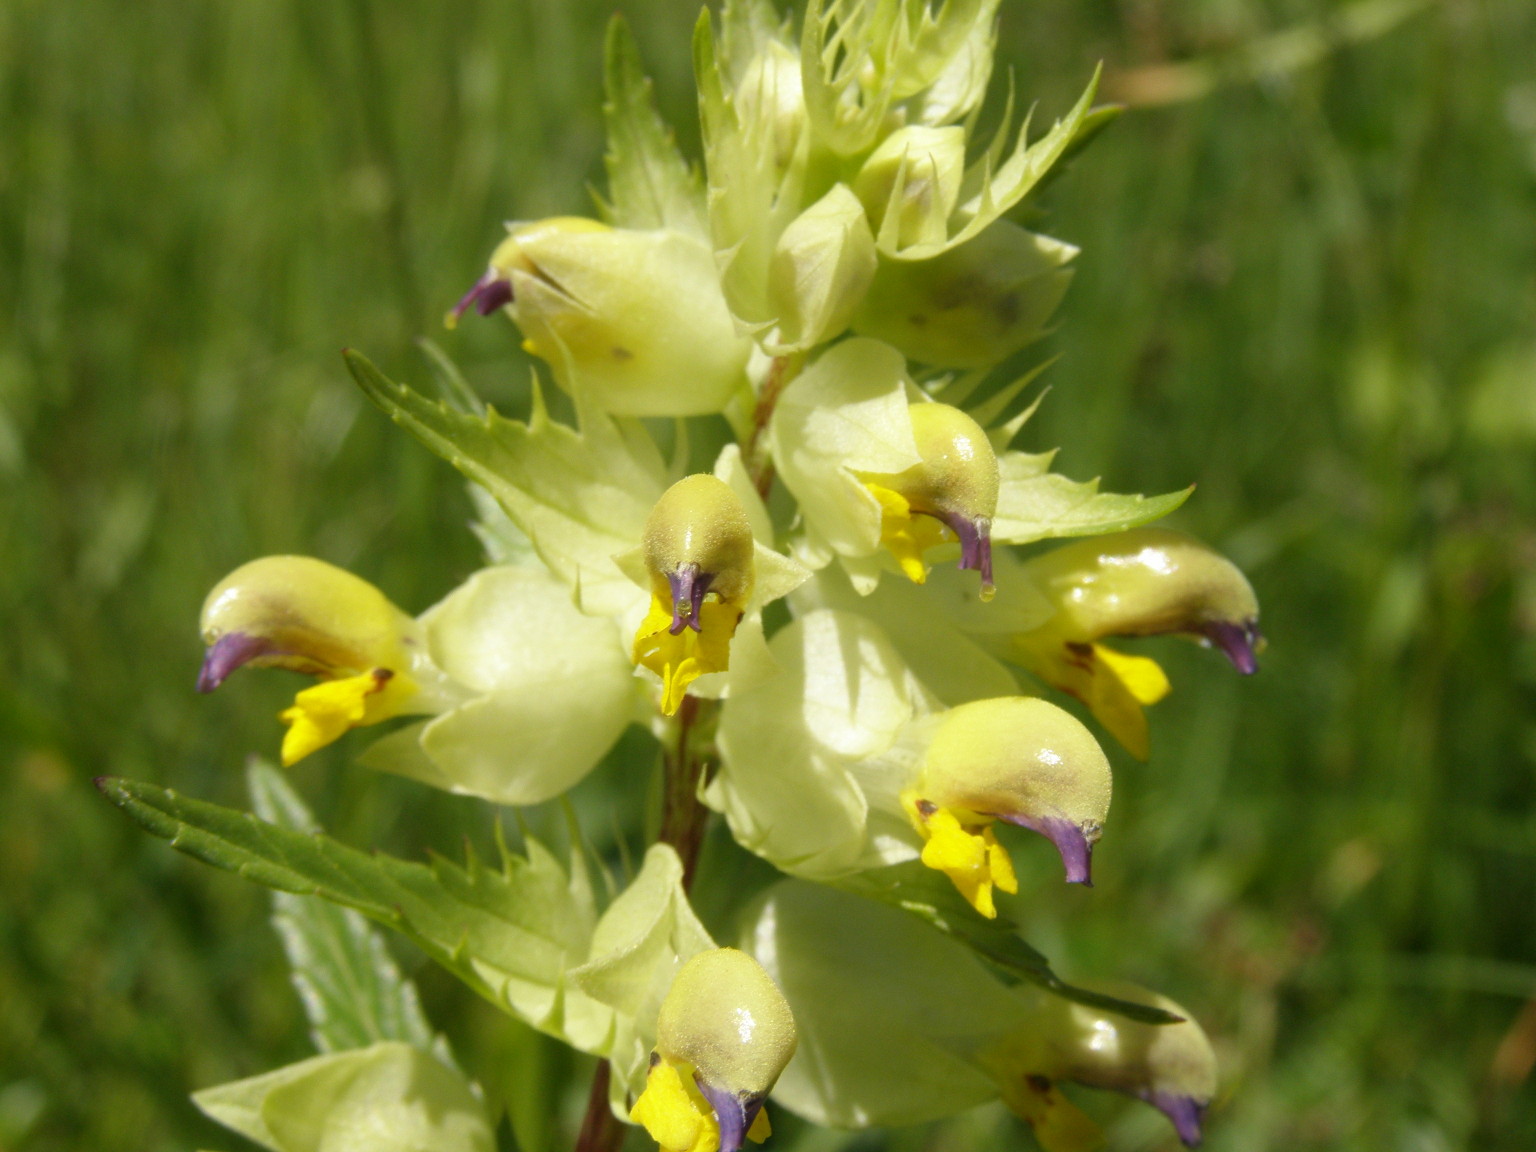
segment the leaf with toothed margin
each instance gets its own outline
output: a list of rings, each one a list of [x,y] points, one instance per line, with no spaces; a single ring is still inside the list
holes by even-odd
[[[966,945],[994,968],[1007,984],[1027,980],[1064,999],[1110,1011],[1151,1024],[1177,1023],[1183,1018],[1159,1009],[1070,985],[1055,974],[1046,958],[1018,935],[1017,925],[1001,916],[994,920],[985,919],[966,903],[946,877],[914,860],[904,863],[854,874],[833,882],[831,886],[902,909]]]
[[[1126,530],[1158,519],[1177,509],[1193,491],[1193,487],[1155,497],[1099,492],[1097,479],[1079,483],[1049,470],[1055,452],[1032,454],[1011,451],[999,455],[1000,485],[996,517],[993,522],[992,537],[995,542],[1025,544],[1044,539],[1096,535]]]
[[[447,1066],[454,1066],[444,1038],[434,1034],[423,1015],[414,983],[400,974],[381,937],[358,912],[314,899],[275,890],[272,922],[288,955],[292,979],[305,1008],[316,1048],[323,1053],[362,1048],[383,1041],[401,1041],[437,1055]],[[318,832],[309,811],[287,781],[270,765],[254,758],[247,767],[247,781],[257,815],[275,826],[302,833]]]
[[[685,163],[676,146],[673,134],[656,111],[650,80],[644,75],[638,48],[625,20],[617,14],[610,19],[605,46],[605,117],[609,145],[605,156],[610,198],[605,215],[617,227],[636,229],[668,229],[707,240],[703,186],[698,174]]]
[[[611,559],[635,546],[652,506],[670,482],[666,464],[636,421],[623,423],[577,400],[579,430],[551,420],[536,385],[532,412],[527,422],[505,419],[490,408],[482,415],[456,411],[388,378],[363,355],[349,349],[343,354],[350,372],[369,399],[417,439],[488,491],[529,540],[547,567],[573,589],[584,612],[615,616],[632,607],[639,592]]]
[[[501,868],[487,867],[472,856],[464,867],[438,857],[426,865],[350,848],[322,834],[281,827],[247,813],[190,798],[148,783],[105,777],[96,782],[103,794],[143,827],[186,854],[281,892],[324,898],[401,932],[486,999],[543,1031],[561,1037],[584,1051],[599,1051],[612,1033],[612,1011],[567,982],[566,971],[585,961],[597,917],[585,870],[575,855],[569,872],[538,842],[528,838],[525,857],[505,852]]]

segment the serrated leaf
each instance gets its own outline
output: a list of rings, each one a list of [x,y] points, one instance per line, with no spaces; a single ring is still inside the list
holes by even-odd
[[[1013,152],[998,164],[1010,117],[1006,115],[993,144],[965,175],[960,204],[951,221],[952,232],[946,239],[920,242],[899,248],[881,244],[881,253],[899,260],[928,260],[968,241],[1017,205],[1036,188],[1074,142],[1090,112],[1101,72],[1097,70],[1071,111],[1033,144],[1028,142],[1029,118],[1020,126]]]
[[[1098,479],[1079,482],[1048,470],[1054,453],[1029,454],[1009,451],[999,457],[1000,481],[998,504],[992,532],[993,540],[1013,544],[1027,544],[1041,539],[1106,534],[1145,524],[1173,512],[1193,493],[1193,487],[1155,497],[1100,492]]]
[[[290,964],[292,979],[304,1005],[316,1047],[323,1053],[366,1047],[379,1041],[401,1041],[437,1054],[451,1065],[445,1041],[435,1036],[422,1013],[415,985],[403,976],[391,958],[383,940],[360,913],[319,900],[282,892],[273,892],[273,924],[282,941]],[[308,810],[286,780],[269,765],[253,759],[246,772],[255,812],[270,824],[295,832],[313,834],[318,831]]]
[[[833,887],[899,908],[919,918],[972,949],[1009,983],[1027,980],[1056,996],[1153,1024],[1177,1023],[1181,1018],[1162,1010],[1070,985],[1055,974],[1046,958],[1018,935],[1017,925],[1001,916],[993,920],[986,919],[969,906],[946,877],[914,860],[909,862],[857,873],[834,882]]]
[[[618,421],[578,401],[579,430],[551,420],[536,388],[533,411],[527,422],[507,420],[488,407],[483,416],[455,411],[389,379],[361,354],[350,350],[343,354],[351,374],[368,397],[402,427],[492,495],[530,541],[547,568],[580,592],[580,606],[597,614],[619,614],[633,603],[637,591],[611,559],[635,546],[648,513],[667,485],[667,466],[648,439],[627,432]]]
[[[608,215],[615,226],[636,229],[670,229],[703,239],[707,238],[702,181],[677,150],[674,135],[656,111],[651,81],[644,75],[640,54],[626,22],[617,14],[610,20],[605,46],[605,115],[609,144],[605,159],[609,185]]]
[[[509,854],[503,869],[491,869],[472,860],[465,868],[439,858],[425,865],[352,849],[324,835],[283,828],[246,813],[186,797],[155,785],[118,778],[101,778],[99,789],[140,825],[184,853],[279,891],[323,898],[400,931],[491,1003],[590,1052],[608,1036],[610,1011],[566,984],[566,970],[584,961],[596,918],[585,879],[569,875],[539,843],[529,839],[526,858]],[[581,1037],[570,1035],[572,1016],[582,1016]]]

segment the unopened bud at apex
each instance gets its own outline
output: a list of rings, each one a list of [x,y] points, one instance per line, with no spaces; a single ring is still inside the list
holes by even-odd
[[[799,54],[774,38],[769,38],[748,64],[734,90],[734,100],[738,119],[749,131],[764,135],[771,140],[775,172],[781,173],[789,166],[794,157],[807,126],[807,119]]]
[[[698,415],[719,411],[742,384],[750,343],[738,335],[721,293],[713,258],[702,242],[675,232],[616,229],[586,218],[560,217],[516,227],[492,256],[490,269],[449,314],[450,324],[472,306],[483,315],[505,305],[525,335],[525,348],[548,362],[558,382],[568,391],[578,387],[602,409],[621,415],[658,416]]]
[[[948,239],[950,218],[958,202],[965,169],[965,130],[959,126],[931,127],[912,125],[895,130],[876,148],[855,178],[853,188],[867,211],[879,250],[890,256],[919,244],[941,244]]]
[[[669,1152],[736,1152],[748,1137],[760,1142],[769,1134],[762,1104],[796,1049],[797,1037],[793,1015],[781,992],[757,961],[737,949],[723,948],[703,952],[690,959],[679,971],[662,1006],[657,1023],[657,1040],[646,1088],[630,1113]]]
[[[858,333],[886,341],[913,360],[942,368],[990,368],[1044,334],[1045,327],[1069,286],[1073,273],[1064,266],[1077,254],[1073,246],[1028,231],[1008,221],[997,221],[971,240],[932,259],[916,261],[883,258],[851,326]]]
[[[914,439],[921,462],[897,474],[867,474],[861,478],[880,502],[882,513],[881,542],[896,557],[906,575],[916,583],[924,583],[927,570],[922,553],[952,537],[962,546],[959,567],[980,572],[983,599],[990,599],[993,591],[991,541],[991,525],[996,512],[999,487],[998,461],[986,434],[968,414],[950,405],[920,402],[909,407]]]
[[[661,496],[647,520],[643,534],[643,555],[651,583],[651,606],[635,637],[633,659],[663,677],[663,713],[675,713],[689,684],[699,676],[728,668],[730,642],[749,601],[755,580],[754,539],[742,502],[727,484],[710,474],[696,474],[677,482]]]
[[[926,750],[918,781],[902,798],[909,817],[926,840],[922,862],[949,875],[963,895],[985,916],[996,916],[991,889],[1017,890],[1010,858],[995,838],[992,825],[998,819],[1041,833],[1058,848],[1069,883],[1091,883],[1091,847],[1099,839],[1112,795],[1109,761],[1085,726],[1060,708],[1033,697],[1005,697],[962,704],[944,714]]]
[[[277,667],[317,676],[323,682],[297,694],[294,706],[281,715],[290,728],[283,742],[283,763],[290,764],[331,742],[352,727],[376,723],[402,712],[418,690],[410,671],[418,644],[416,623],[367,581],[323,561],[303,556],[272,556],[253,561],[235,570],[211,591],[202,610],[201,629],[207,652],[197,687],[210,693],[240,666]]]

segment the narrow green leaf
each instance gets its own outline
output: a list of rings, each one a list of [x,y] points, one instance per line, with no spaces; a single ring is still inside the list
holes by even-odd
[[[1009,984],[1027,980],[1063,998],[1153,1024],[1177,1023],[1181,1018],[1157,1008],[1125,1001],[1066,983],[1055,974],[1046,958],[1018,935],[1017,925],[1005,918],[985,919],[966,903],[947,878],[915,861],[851,875],[834,883],[834,887],[902,909],[970,947]]]
[[[1006,452],[999,457],[1000,489],[992,539],[1012,544],[1025,544],[1044,539],[1096,535],[1125,530],[1157,520],[1178,508],[1193,491],[1193,487],[1153,497],[1140,495],[1099,492],[1099,480],[1075,481],[1049,470],[1054,453]]]
[[[669,228],[704,239],[707,234],[702,183],[697,172],[688,166],[675,145],[674,135],[656,111],[651,82],[644,74],[638,49],[626,22],[617,14],[609,22],[605,48],[605,116],[608,132],[608,150],[604,158],[609,180],[609,217],[615,226],[636,229]]]
[[[273,925],[282,941],[292,969],[292,979],[304,1005],[317,1049],[323,1053],[366,1047],[382,1040],[402,1041],[447,1058],[446,1044],[434,1035],[422,1012],[415,985],[401,974],[388,952],[383,939],[358,912],[320,900],[278,891],[273,893]],[[319,832],[303,802],[277,770],[254,758],[247,768],[247,780],[256,813],[271,825],[309,835]]]

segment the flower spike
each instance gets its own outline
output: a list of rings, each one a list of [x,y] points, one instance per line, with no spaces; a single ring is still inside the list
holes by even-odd
[[[210,592],[203,609],[201,627],[207,651],[197,684],[199,691],[212,692],[239,666],[277,667],[317,676],[321,683],[299,692],[280,718],[289,726],[281,750],[285,767],[331,743],[353,727],[373,724],[408,711],[418,693],[417,680],[411,676],[411,649],[417,645],[416,624],[370,583],[320,560],[297,556],[273,556],[250,562],[230,574]]]
[[[662,711],[668,715],[675,714],[689,685],[701,675],[728,669],[730,642],[745,611],[755,582],[754,541],[745,508],[728,485],[711,474],[695,474],[676,483],[661,497],[650,514],[644,530],[643,554],[651,585],[651,605],[635,636],[633,661],[657,673],[663,680]]]
[[[646,1087],[631,1111],[631,1119],[642,1125],[666,1152],[736,1152],[748,1138],[760,1144],[771,1131],[762,1104],[796,1049],[797,1037],[792,1013],[781,992],[756,960],[737,949],[721,948],[699,953],[682,966],[661,1008]]]

